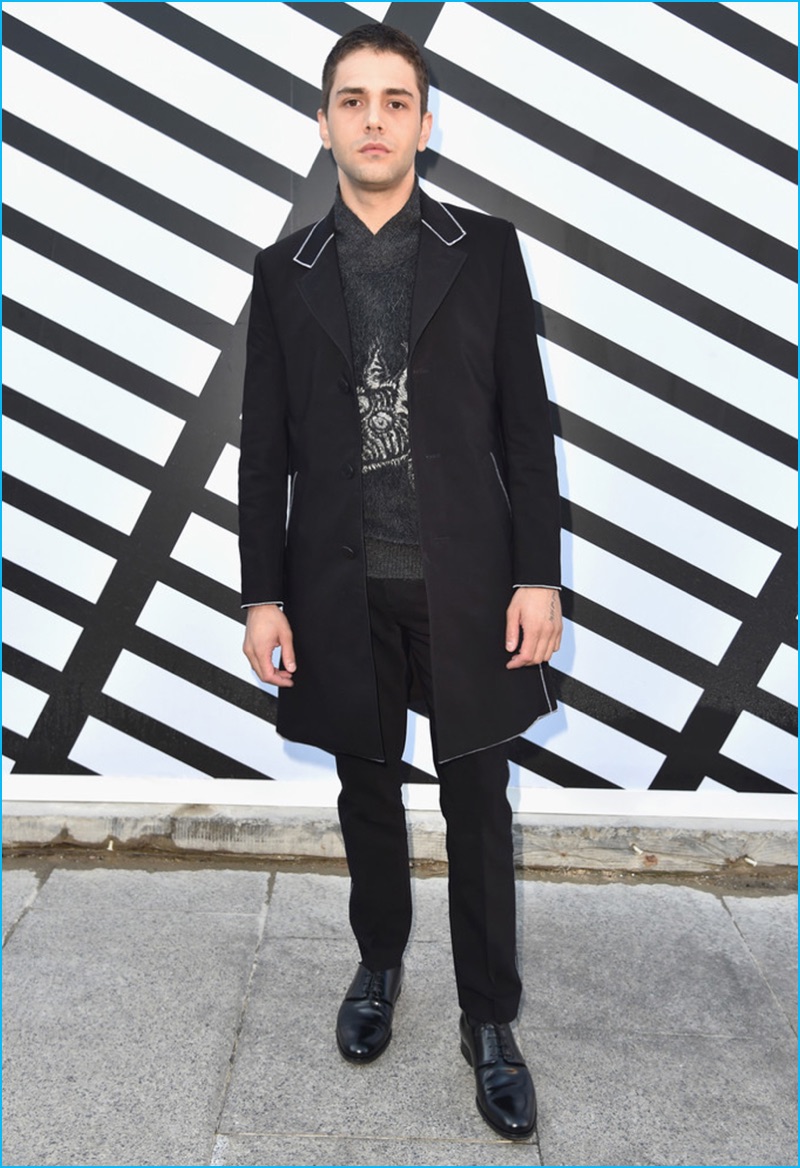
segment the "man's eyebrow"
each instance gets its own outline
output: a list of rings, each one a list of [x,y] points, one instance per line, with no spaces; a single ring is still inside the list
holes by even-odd
[[[382,94],[389,96],[405,96],[413,99],[415,95],[410,91],[404,88],[399,87],[395,87],[383,89]],[[365,87],[357,87],[342,87],[336,90],[336,96],[345,95],[363,95],[366,91]]]

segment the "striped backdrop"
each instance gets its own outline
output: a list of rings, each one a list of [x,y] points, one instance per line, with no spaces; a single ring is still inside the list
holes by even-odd
[[[551,395],[564,506],[565,638],[557,660],[561,710],[509,745],[519,786],[783,794],[796,788],[797,635],[796,612],[796,5],[792,3],[293,3],[25,3],[3,4],[4,766],[17,776],[81,774],[300,779],[333,773],[327,755],[280,742],[274,731],[275,695],[249,675],[241,650],[234,493],[245,322],[255,251],[325,213],[335,178],[314,124],[322,62],[339,34],[369,18],[404,27],[423,45],[432,70],[435,131],[420,173],[433,196],[512,219],[518,228],[539,313],[540,345]],[[407,749],[410,779],[424,781],[432,769],[426,725],[414,720]]]

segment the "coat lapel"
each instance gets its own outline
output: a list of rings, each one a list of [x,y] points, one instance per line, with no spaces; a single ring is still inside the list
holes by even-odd
[[[349,326],[334,242],[334,217],[332,209],[325,218],[317,223],[309,233],[294,258],[295,263],[307,270],[300,277],[298,284],[299,290],[312,313],[340,350],[352,370],[352,358]]]
[[[464,263],[466,252],[463,248],[455,247],[466,235],[464,228],[443,206],[421,191],[421,213],[422,219],[417,272],[412,303],[409,352],[413,353],[419,338],[449,290]]]
[[[460,223],[440,204],[421,191],[421,223],[418,262],[411,311],[409,353],[413,352],[421,335],[452,285],[466,258],[465,249],[455,246],[467,235]],[[352,370],[352,356],[349,326],[334,242],[334,215],[332,210],[312,228],[294,258],[295,262],[307,271],[299,279],[299,289],[310,310],[343,354]]]

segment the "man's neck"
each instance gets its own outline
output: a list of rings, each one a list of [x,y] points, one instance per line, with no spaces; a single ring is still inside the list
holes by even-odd
[[[404,207],[414,190],[415,172],[412,170],[399,186],[388,190],[372,190],[356,187],[340,172],[339,177],[339,187],[342,200],[345,204],[365,225],[374,235]]]

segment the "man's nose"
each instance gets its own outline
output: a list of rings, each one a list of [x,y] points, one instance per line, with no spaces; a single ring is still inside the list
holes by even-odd
[[[371,103],[365,108],[366,126],[369,129],[382,129],[382,113],[379,103]]]

